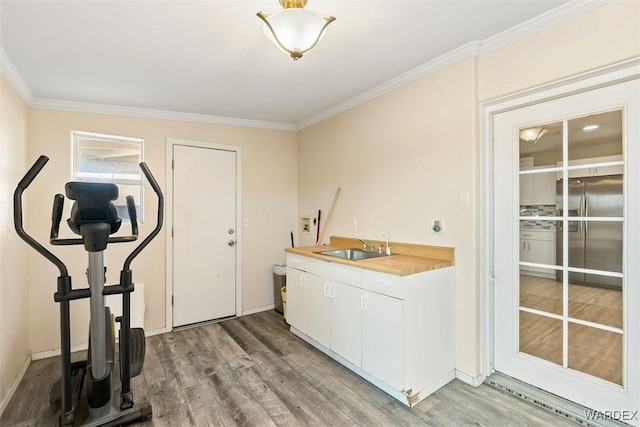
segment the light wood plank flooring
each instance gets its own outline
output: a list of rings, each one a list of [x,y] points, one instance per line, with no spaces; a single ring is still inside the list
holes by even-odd
[[[269,311],[213,324],[204,325],[148,338],[145,366],[142,374],[132,381],[137,403],[150,401],[153,406],[154,418],[143,426],[304,426],[308,425],[365,426],[427,425],[432,426],[537,426],[576,426],[563,418],[485,385],[476,388],[455,380],[412,408],[406,407],[291,334],[281,316],[273,311]],[[54,426],[55,418],[48,409],[48,392],[51,384],[59,378],[58,357],[33,362],[0,420],[1,426]]]
[[[568,324],[568,367],[617,384],[623,384],[623,338],[622,334],[579,324],[571,321]],[[582,285],[568,284],[568,317],[622,329],[623,301],[622,291]],[[520,351],[560,365],[563,363],[563,324],[561,320],[521,311],[520,316]],[[520,306],[555,314],[562,315],[563,303],[563,285],[556,280],[520,274]]]

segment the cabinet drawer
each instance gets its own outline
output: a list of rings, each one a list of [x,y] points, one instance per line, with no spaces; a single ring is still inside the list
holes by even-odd
[[[352,267],[338,264],[334,263],[331,263],[331,268],[329,274],[329,278],[333,280],[361,288],[362,284],[362,269],[356,267]]]
[[[291,254],[287,254],[287,266],[299,270],[303,271],[307,271],[306,263],[308,259],[307,257],[299,256],[301,255]]]
[[[368,290],[378,293],[401,299],[405,299],[407,286],[405,280],[400,276],[393,275],[367,270],[362,270],[362,288]]]
[[[536,240],[551,241],[555,241],[555,231],[539,230],[520,230],[520,240]]]

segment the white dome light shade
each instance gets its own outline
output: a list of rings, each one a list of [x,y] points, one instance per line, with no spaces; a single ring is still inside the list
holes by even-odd
[[[256,15],[265,23],[263,30],[266,37],[273,42],[281,49],[289,54],[295,60],[299,59],[305,53],[314,47],[324,35],[327,26],[336,19],[332,16],[323,18],[301,7],[289,7],[269,15],[260,12]]]
[[[281,43],[290,50],[298,50],[303,52],[311,48],[324,34],[323,28],[325,23],[324,19],[312,12],[304,9],[283,9],[269,16],[268,20]],[[266,24],[263,29],[266,37],[275,42],[273,34]]]

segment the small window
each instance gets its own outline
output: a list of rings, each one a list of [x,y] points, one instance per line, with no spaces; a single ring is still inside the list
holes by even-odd
[[[119,216],[124,220],[129,220],[126,204],[126,196],[130,195],[134,197],[136,207],[138,222],[143,222],[143,190],[142,173],[138,164],[143,161],[143,139],[73,131],[72,135],[73,143],[73,179],[77,181],[107,182],[117,184],[119,188],[119,197],[114,203],[118,210]]]

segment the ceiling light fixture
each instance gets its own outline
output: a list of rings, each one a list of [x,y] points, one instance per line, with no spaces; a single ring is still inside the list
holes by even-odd
[[[584,132],[589,132],[595,130],[599,128],[599,125],[595,125],[595,124],[593,125],[588,125],[582,128]]]
[[[294,60],[298,60],[305,53],[312,49],[324,35],[327,26],[337,18],[331,16],[323,18],[310,11],[304,9],[308,0],[278,0],[283,9],[272,14],[266,14],[258,11],[257,16],[265,23],[264,28],[265,36],[272,41],[281,49],[290,55]]]
[[[549,131],[545,128],[541,127],[536,127],[532,128],[524,129],[520,130],[519,135],[520,139],[530,142],[536,143]]]

